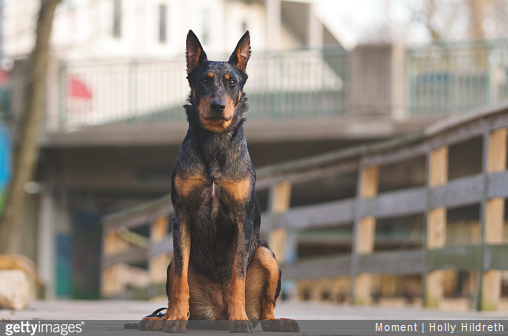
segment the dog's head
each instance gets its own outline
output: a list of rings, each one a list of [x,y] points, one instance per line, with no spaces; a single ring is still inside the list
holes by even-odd
[[[189,30],[186,43],[187,47],[186,54],[188,79],[191,90],[189,101],[191,105],[187,105],[186,109],[189,121],[197,123],[203,128],[214,133],[219,133],[234,129],[242,122],[242,115],[246,108],[246,99],[243,92],[243,87],[247,79],[246,67],[250,56],[250,37],[248,31],[243,35],[227,62],[209,61],[204,50],[195,34]]]

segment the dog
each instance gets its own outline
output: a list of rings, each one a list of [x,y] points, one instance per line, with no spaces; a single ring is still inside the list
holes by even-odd
[[[265,331],[300,331],[297,322],[290,319],[275,319],[274,311],[281,289],[281,271],[275,256],[266,243],[260,240],[260,211],[255,189],[256,174],[249,155],[243,125],[245,121],[243,115],[247,110],[247,99],[243,89],[248,77],[246,69],[251,53],[249,31],[243,35],[227,62],[209,60],[199,40],[193,32],[189,30],[186,42],[187,77],[190,87],[189,104],[184,106],[189,124],[187,134],[183,141],[172,176],[171,196],[174,209],[172,225],[174,256],[168,267],[166,289],[168,300],[168,308],[165,314],[147,316],[140,324],[140,329],[154,329],[153,323],[160,322],[165,332],[185,332],[188,320],[223,320],[227,322],[230,332],[253,332],[253,321],[259,321]]]

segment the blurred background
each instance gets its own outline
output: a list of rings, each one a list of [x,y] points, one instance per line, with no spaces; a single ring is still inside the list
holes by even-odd
[[[506,177],[499,175],[499,193],[488,192],[488,172],[506,170],[506,127],[503,123],[508,95],[508,0],[359,0],[355,1],[217,0],[0,0],[0,212],[4,206],[0,228],[5,248],[0,247],[0,270],[22,269],[30,281],[32,297],[76,299],[124,298],[146,299],[162,296],[166,265],[171,257],[171,207],[168,198],[173,164],[187,128],[183,106],[189,91],[185,70],[185,37],[190,28],[197,34],[210,59],[227,59],[245,30],[251,33],[252,57],[248,65],[249,80],[245,88],[249,98],[246,131],[251,157],[258,172],[258,190],[266,236],[287,270],[282,298],[343,303],[428,306],[449,309],[508,309],[508,267],[505,222]],[[9,196],[8,185],[24,167],[15,160],[24,151],[21,139],[35,134],[34,167],[18,186],[24,200],[6,217]],[[34,64],[44,64],[42,116],[30,129],[27,124],[37,69]],[[456,187],[434,202],[430,188],[456,180]],[[46,53],[34,43],[53,25]],[[473,122],[489,119],[494,115],[502,120],[486,131]],[[54,2],[52,20],[37,20],[39,13]],[[496,232],[489,230],[489,218],[495,218]],[[36,52],[42,52],[42,63],[34,63]],[[436,284],[437,294],[429,293],[428,284]],[[433,178],[433,166],[445,178]],[[366,197],[379,203],[361,203]],[[498,261],[486,266],[489,257]]]

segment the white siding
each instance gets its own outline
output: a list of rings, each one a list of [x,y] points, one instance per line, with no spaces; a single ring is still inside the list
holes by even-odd
[[[184,54],[185,48],[185,38],[188,30],[192,29],[201,40],[210,58],[231,53],[239,38],[244,33],[243,28],[244,22],[251,33],[251,48],[256,52],[266,49],[288,49],[300,47],[298,40],[288,28],[281,24],[280,46],[267,45],[266,41],[267,33],[264,1],[190,0],[122,0],[121,38],[112,37],[113,23],[113,0],[63,0],[55,15],[52,40],[54,46],[53,51],[59,58],[90,58],[113,57],[131,58],[138,57],[153,57],[166,58]],[[28,54],[33,46],[34,36],[39,0],[5,0],[5,52],[11,56]],[[167,43],[160,43],[158,39],[158,30],[159,20],[158,9],[161,4],[167,5]],[[204,35],[208,35],[208,41],[203,41]]]

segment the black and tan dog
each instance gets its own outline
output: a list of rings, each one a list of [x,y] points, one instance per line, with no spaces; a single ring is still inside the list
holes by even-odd
[[[175,213],[173,220],[174,258],[167,269],[167,281],[168,309],[164,316],[147,317],[140,324],[140,329],[153,329],[150,325],[158,320],[165,332],[185,332],[188,319],[195,320],[226,320],[231,332],[252,332],[253,328],[251,321],[259,320],[264,330],[275,331],[299,331],[297,321],[286,319],[275,320],[274,309],[281,289],[281,272],[274,255],[265,243],[260,241],[260,212],[257,197],[254,189],[256,176],[249,154],[243,128],[243,114],[247,109],[247,101],[243,88],[247,79],[246,67],[250,56],[250,33],[245,33],[227,62],[209,61],[198,39],[191,30],[187,37],[187,73],[191,90],[189,104],[185,106],[189,127],[178,156],[173,174],[171,195]]]

